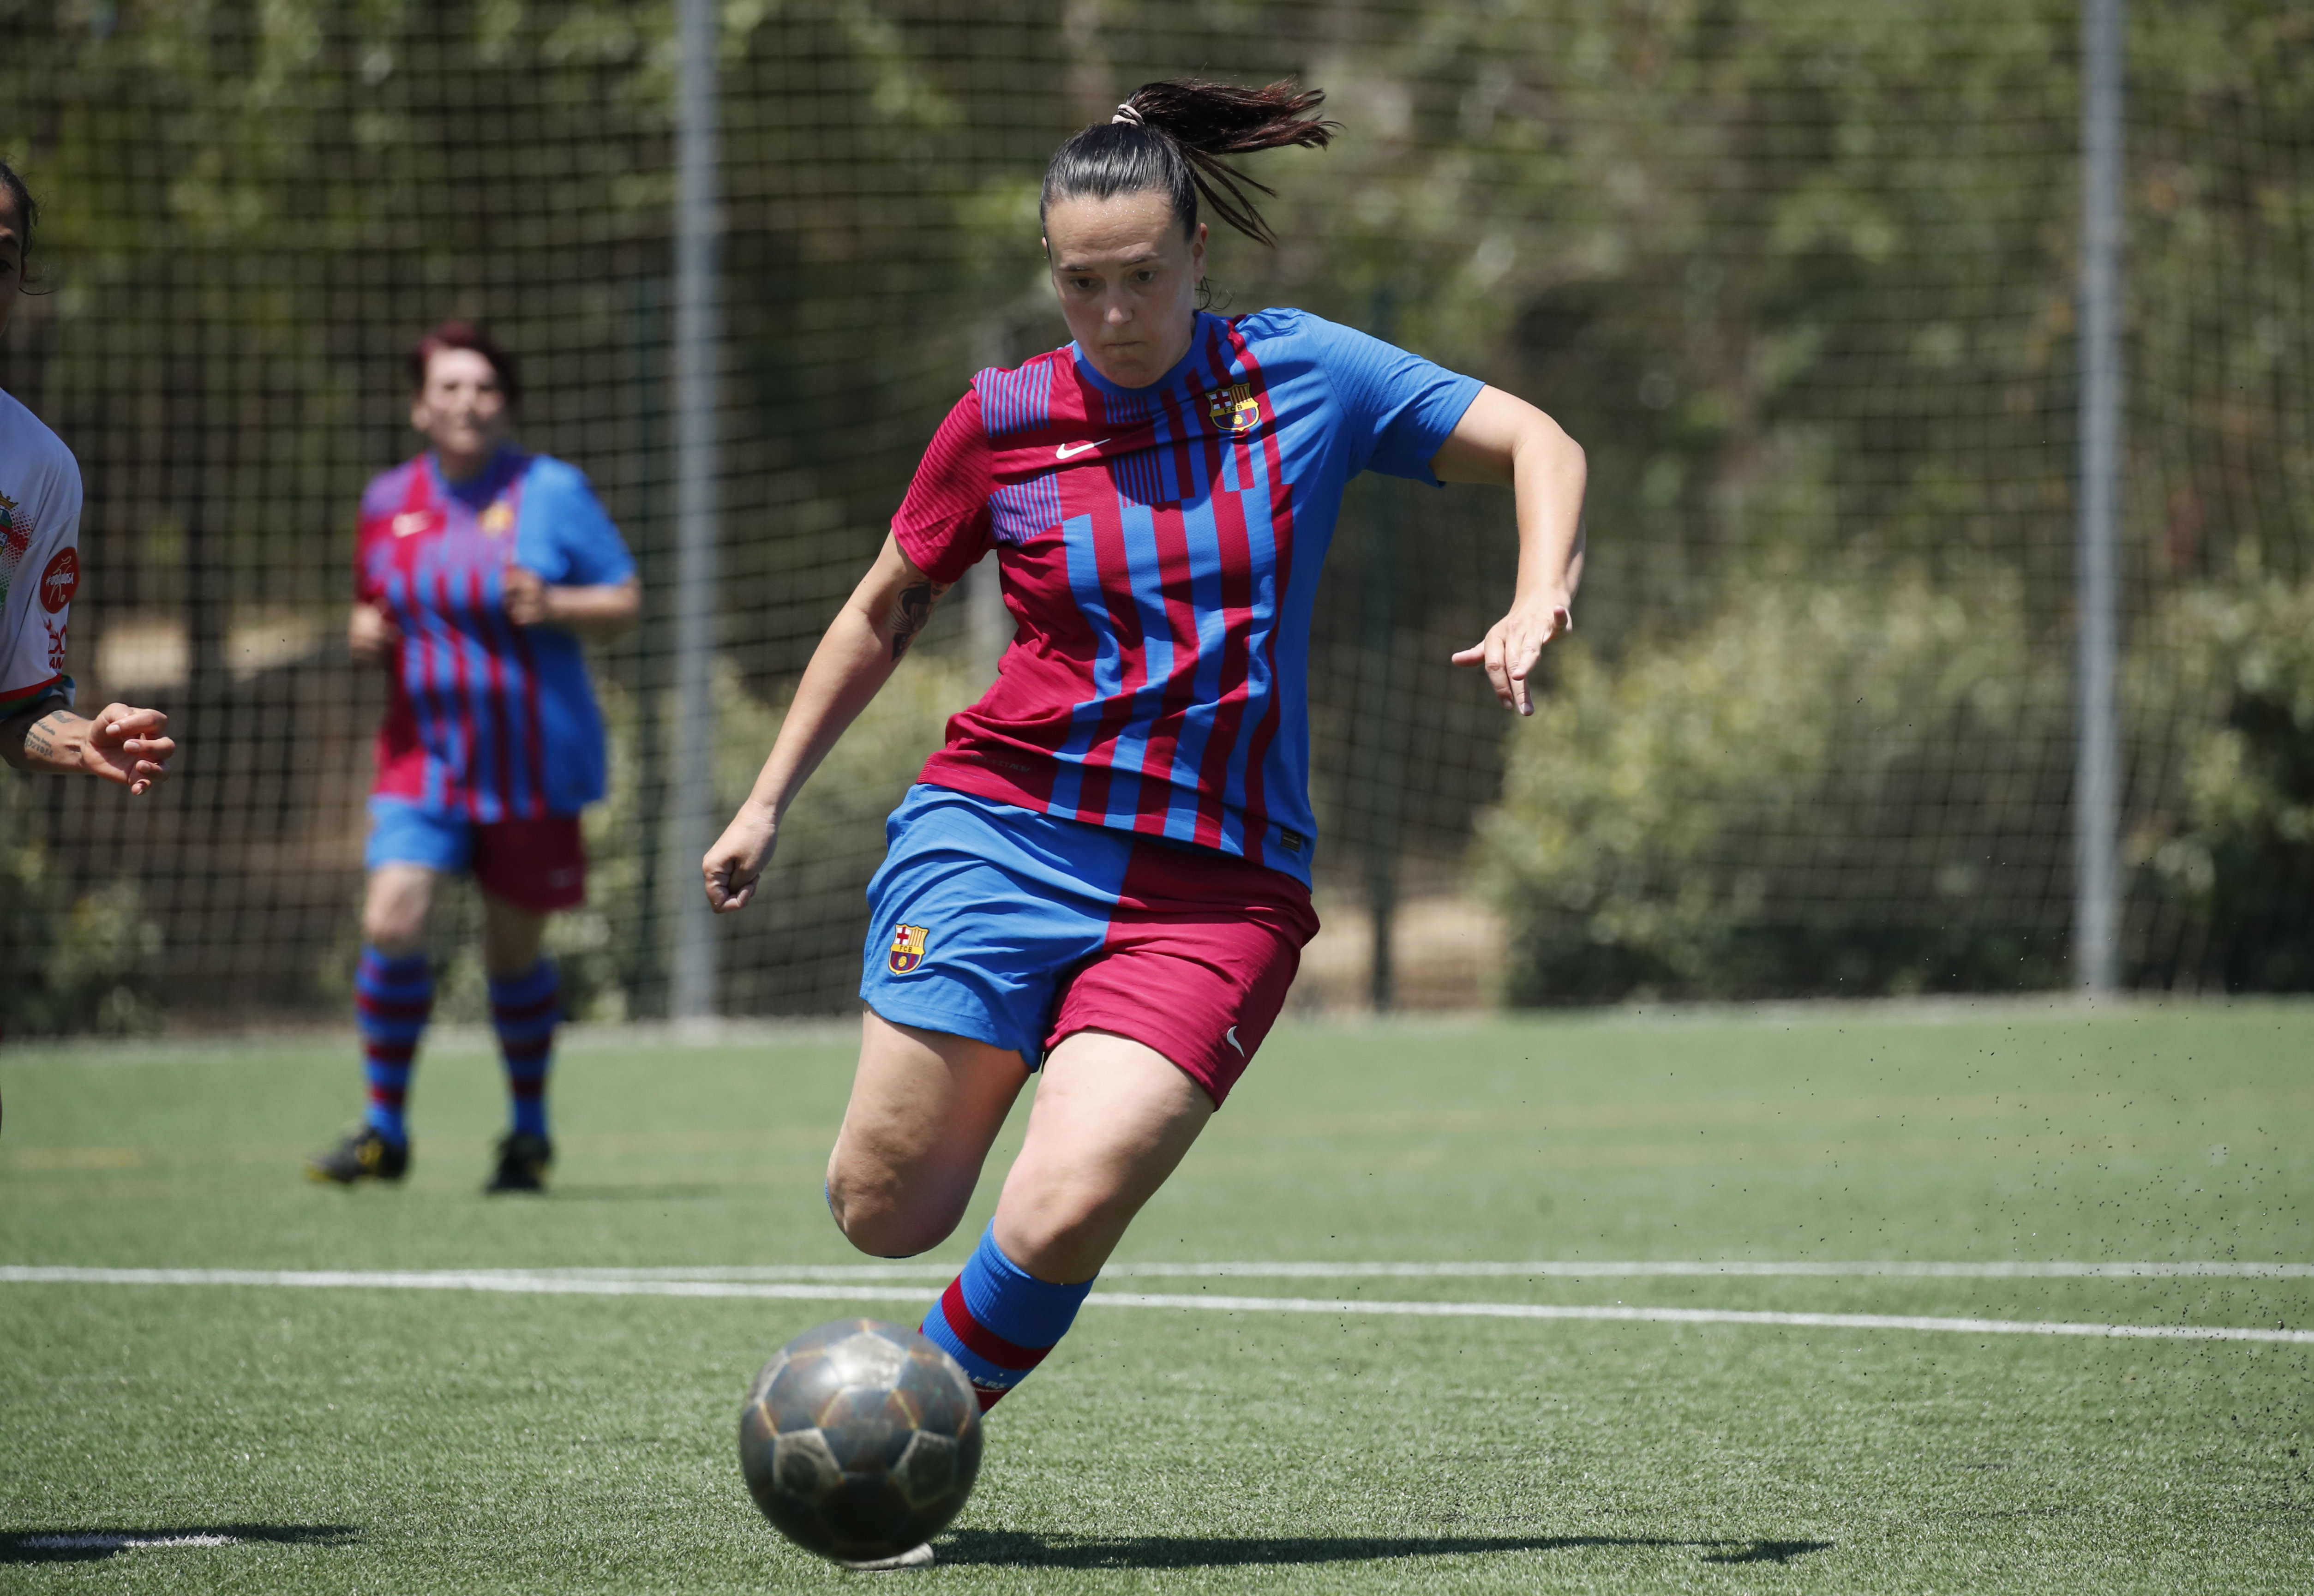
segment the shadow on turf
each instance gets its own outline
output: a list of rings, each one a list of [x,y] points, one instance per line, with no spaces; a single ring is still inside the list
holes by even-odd
[[[941,1539],[936,1550],[941,1564],[1095,1569],[1317,1564],[1423,1556],[1603,1548],[1705,1549],[1705,1563],[1788,1563],[1806,1554],[1830,1548],[1833,1543],[1820,1540],[1710,1539],[1598,1536],[1524,1537],[1401,1537],[1282,1539],[1166,1537],[1082,1538],[967,1530]]]
[[[334,1547],[351,1545],[360,1538],[360,1529],[348,1525],[221,1524],[217,1525],[126,1529],[82,1527],[43,1529],[0,1532],[0,1565],[14,1564],[102,1561],[128,1550],[171,1550],[150,1543],[194,1538],[225,1538],[234,1541]]]

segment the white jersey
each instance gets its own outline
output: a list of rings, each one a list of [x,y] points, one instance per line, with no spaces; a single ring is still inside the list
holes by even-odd
[[[64,675],[70,604],[79,582],[77,532],[84,495],[76,461],[63,442],[18,401],[0,391],[0,719],[46,696],[60,692],[69,704],[73,684]]]

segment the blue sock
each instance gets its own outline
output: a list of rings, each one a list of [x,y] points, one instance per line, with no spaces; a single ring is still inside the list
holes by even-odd
[[[555,1030],[561,1018],[559,974],[552,960],[543,957],[528,971],[515,976],[487,979],[493,1025],[501,1045],[511,1102],[511,1128],[515,1133],[547,1136],[545,1090]]]
[[[958,1277],[949,1287],[923,1322],[922,1332],[958,1361],[976,1389],[983,1412],[988,1410],[1039,1363],[1067,1331],[1093,1283],[1056,1285],[1032,1277],[1007,1257],[994,1240],[993,1221]]]
[[[367,945],[360,952],[355,978],[357,1027],[363,1051],[367,1095],[365,1123],[390,1142],[401,1146],[408,1142],[405,1115],[406,1099],[416,1051],[428,1020],[433,995],[433,976],[424,953],[390,957]]]

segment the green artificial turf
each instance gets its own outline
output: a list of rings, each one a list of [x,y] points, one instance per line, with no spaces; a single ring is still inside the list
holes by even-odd
[[[2313,1345],[2108,1340],[1933,1331],[1104,1308],[1096,1297],[1061,1350],[994,1417],[979,1488],[928,1572],[890,1577],[952,1592],[1165,1589],[2301,1592],[2314,1587]],[[2015,1004],[1290,1027],[1275,1035],[1239,1093],[1125,1245],[1119,1263],[1568,1259],[2314,1261],[2314,1007],[2260,1004],[2075,1009]],[[373,1289],[0,1283],[0,1591],[762,1591],[848,1579],[778,1541],[746,1498],[734,1458],[735,1413],[752,1371],[791,1334],[847,1312],[914,1320],[939,1283],[882,1302],[526,1296]],[[419,1162],[404,1189],[310,1188],[296,1165],[344,1124],[358,1093],[349,1043],[112,1044],[0,1054],[0,1264],[311,1270],[712,1266],[857,1263],[822,1212],[818,1175],[849,1079],[850,1040],[829,1030],[704,1047],[617,1035],[571,1039],[557,1076],[559,1182],[544,1201],[478,1195],[500,1107],[493,1060],[476,1039],[443,1038],[420,1067],[414,1100]],[[1124,1278],[1110,1289],[1185,1294],[1646,1305],[2152,1324],[2307,1326],[2314,1278],[1947,1279],[1869,1277]],[[41,1532],[232,1532],[236,1545],[43,1554],[21,1544]],[[938,1256],[959,1259],[985,1218],[1008,1151],[1001,1147],[967,1226]]]

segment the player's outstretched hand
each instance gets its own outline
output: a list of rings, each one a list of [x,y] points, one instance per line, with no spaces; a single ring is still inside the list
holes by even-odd
[[[713,913],[736,913],[754,899],[762,872],[772,857],[775,840],[776,818],[751,800],[743,807],[702,860],[702,873],[706,895]]]
[[[169,779],[166,763],[175,753],[175,742],[164,735],[168,715],[156,710],[132,708],[115,701],[93,717],[82,750],[82,768],[102,779],[128,786],[132,796],[139,796]]]
[[[1515,602],[1510,613],[1488,630],[1482,643],[1451,656],[1451,664],[1467,668],[1483,667],[1498,701],[1524,717],[1534,711],[1526,680],[1543,648],[1562,632],[1572,630],[1571,595],[1564,591]]]

